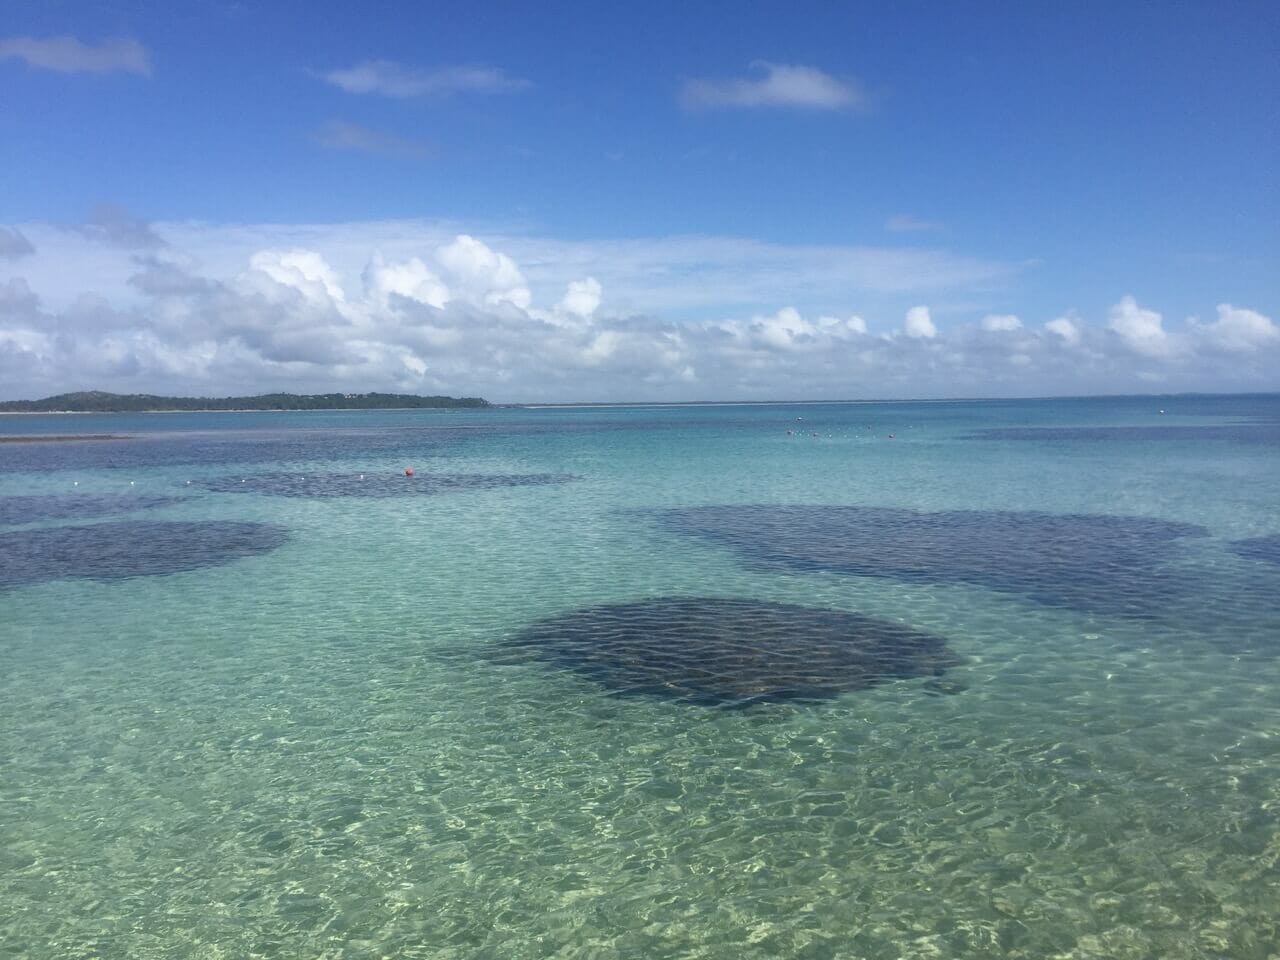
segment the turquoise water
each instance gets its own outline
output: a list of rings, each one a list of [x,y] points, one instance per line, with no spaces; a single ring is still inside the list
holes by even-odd
[[[1063,401],[3,418],[0,434],[119,434],[123,440],[0,445],[0,957],[385,957],[1276,958],[1280,935],[1280,556],[1239,542],[1280,533],[1280,397],[1172,398]],[[945,641],[945,674],[912,669],[796,698],[751,675],[753,697],[689,698],[690,656],[673,665],[649,630],[671,645],[695,628],[676,618],[705,599],[839,612]],[[545,624],[572,622],[592,645],[599,610],[612,610],[589,670],[571,656],[506,656]],[[744,659],[695,634],[688,649],[710,664],[699,682],[744,685]],[[815,640],[799,616],[794,636],[771,625],[766,642],[806,658]],[[638,664],[650,686],[625,686]]]

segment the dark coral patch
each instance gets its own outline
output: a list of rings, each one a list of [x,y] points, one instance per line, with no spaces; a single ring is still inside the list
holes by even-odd
[[[1184,577],[1166,563],[1179,557],[1179,538],[1206,535],[1203,527],[1151,518],[994,511],[959,511],[924,513],[900,509],[839,506],[712,506],[674,510],[662,514],[662,521],[673,528],[729,547],[753,562],[804,570],[937,583],[972,583],[996,590],[1021,594],[1045,604],[1102,613],[1144,617],[1154,616],[1189,589]]]
[[[288,534],[282,528],[265,524],[241,522],[119,522],[102,524],[19,530],[0,533],[0,587],[71,578],[109,580],[176,573],[270,552],[288,540]]]
[[[1280,564],[1280,533],[1264,536],[1240,540],[1232,542],[1230,546],[1231,550],[1240,556],[1248,559]]]
[[[84,519],[163,506],[178,502],[181,498],[139,495],[87,494],[83,495],[23,495],[0,497],[0,525],[14,525],[52,519]]]
[[[564,474],[419,474],[412,476],[393,474],[266,473],[241,476],[225,476],[201,482],[204,487],[215,492],[245,492],[278,496],[312,498],[357,497],[379,498],[493,489],[507,487],[551,485],[575,480],[575,476]]]
[[[664,698],[706,706],[741,707],[768,701],[814,701],[868,688],[893,678],[936,677],[960,662],[942,638],[901,625],[841,611],[748,600],[711,598],[661,598],[591,607],[537,623],[503,643],[499,662],[542,661],[586,677],[618,695]]]

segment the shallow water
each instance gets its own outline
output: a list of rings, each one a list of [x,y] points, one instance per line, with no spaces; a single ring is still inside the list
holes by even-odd
[[[1074,401],[3,418],[0,433],[126,434],[130,440],[0,445],[0,543],[63,543],[0,594],[0,957],[1152,957],[1274,957],[1280,931],[1280,569],[1256,543],[1280,533],[1280,451],[1265,433],[1280,417],[1280,397]],[[597,624],[585,610],[642,611],[663,643],[628,647],[641,669],[701,669],[681,642],[693,598],[834,610],[946,641],[945,676],[910,670],[809,700],[749,704],[621,690],[559,658],[501,655],[549,623]],[[1126,517],[1148,530],[1203,528],[1203,534],[1160,541],[1148,564],[1112,536],[1061,537],[1047,558],[1012,536],[952,541],[931,569],[906,569],[892,523],[879,532],[892,570],[829,562],[849,507],[912,515]],[[671,516],[752,509],[804,511],[786,546],[818,550],[820,562],[763,563],[739,544],[672,526]],[[285,533],[243,556],[216,555],[222,533],[256,523]],[[102,564],[100,524],[121,524],[119,575],[76,567],[86,550]],[[451,477],[426,496],[398,496],[407,467],[419,478]],[[1100,604],[1062,577],[1099,578]],[[800,615],[791,650],[815,641]],[[326,477],[314,495],[287,478]],[[1076,531],[1129,529],[1092,518]],[[384,496],[353,488],[362,472]],[[1130,593],[1142,616],[1110,600]],[[768,642],[790,642],[773,619]],[[206,564],[181,565],[204,545]],[[564,482],[492,482],[550,476]]]

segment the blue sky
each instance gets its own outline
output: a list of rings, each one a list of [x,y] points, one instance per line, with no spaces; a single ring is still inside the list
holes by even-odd
[[[6,396],[34,396],[73,388],[220,394],[250,387],[476,393],[502,400],[821,398],[1280,389],[1280,4],[1259,3],[605,4],[25,3],[0,0],[0,383]]]

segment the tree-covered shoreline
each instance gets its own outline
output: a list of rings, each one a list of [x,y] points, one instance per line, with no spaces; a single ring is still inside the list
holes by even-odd
[[[349,393],[303,394],[275,393],[252,396],[214,398],[202,397],[178,397],[141,394],[122,395],[100,391],[87,391],[61,394],[37,400],[0,401],[0,413],[89,412],[115,413],[124,412],[190,412],[253,410],[269,411],[456,408],[490,408],[489,402],[480,398],[457,398],[445,396],[425,396],[379,393]]]

